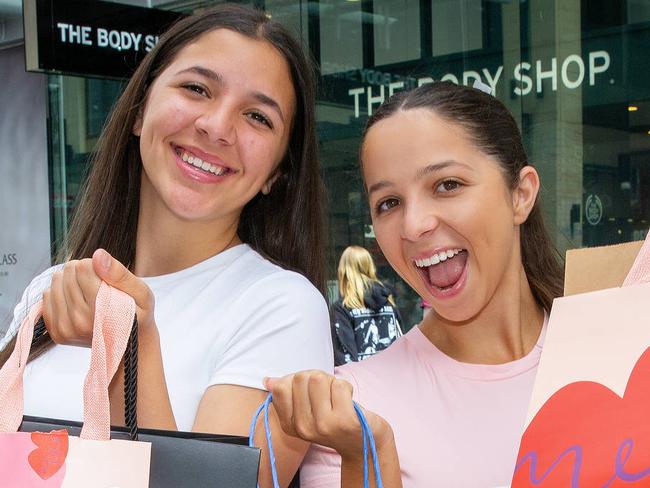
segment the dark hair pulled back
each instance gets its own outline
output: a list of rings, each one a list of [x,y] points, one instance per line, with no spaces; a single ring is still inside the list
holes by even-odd
[[[369,118],[363,135],[362,142],[372,126],[402,110],[419,109],[428,109],[447,120],[462,127],[466,133],[481,151],[495,158],[499,163],[507,185],[513,190],[518,184],[520,172],[523,167],[529,164],[518,126],[507,108],[496,98],[477,89],[452,83],[447,80],[423,85],[410,91],[396,93]],[[521,253],[523,266],[534,297],[539,304],[549,312],[554,298],[563,295],[563,272],[562,259],[554,245],[545,224],[539,201],[539,194],[527,219],[521,226]]]

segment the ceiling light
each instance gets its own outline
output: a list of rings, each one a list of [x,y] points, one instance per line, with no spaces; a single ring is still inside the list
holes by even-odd
[[[633,112],[638,111],[638,106],[631,105],[627,107],[629,112]]]

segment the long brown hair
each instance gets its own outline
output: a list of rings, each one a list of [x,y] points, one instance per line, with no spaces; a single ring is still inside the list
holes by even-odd
[[[324,216],[323,203],[324,189],[320,174],[315,122],[315,68],[299,44],[283,26],[271,20],[260,10],[233,4],[223,4],[205,10],[198,14],[181,19],[170,28],[143,60],[133,75],[107,121],[91,161],[91,168],[80,197],[80,202],[72,221],[65,248],[58,258],[59,262],[90,257],[100,246],[131,269],[134,264],[142,164],[137,137],[131,131],[143,110],[150,87],[183,48],[204,34],[217,29],[228,29],[252,39],[268,42],[278,50],[288,63],[296,99],[296,107],[287,151],[278,168],[279,174],[268,195],[257,194],[243,209],[238,228],[240,239],[277,264],[304,274],[324,294]],[[40,347],[36,344],[31,356],[35,357],[52,343],[46,336]],[[1,365],[13,348],[12,341],[0,355]]]
[[[431,110],[440,116],[464,128],[478,148],[499,161],[506,182],[512,190],[518,185],[520,172],[523,167],[529,164],[519,129],[514,119],[505,106],[496,98],[479,90],[445,81],[427,84],[407,92],[400,92],[394,95],[369,118],[364,132],[363,139],[374,124],[402,110],[421,108]],[[562,295],[564,277],[562,259],[551,239],[543,218],[538,195],[537,199],[526,221],[521,225],[520,240],[522,262],[534,298],[549,313],[554,298]]]

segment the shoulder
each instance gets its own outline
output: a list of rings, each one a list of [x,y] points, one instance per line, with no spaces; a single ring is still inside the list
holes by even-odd
[[[336,312],[346,314],[350,313],[349,312],[349,310],[343,305],[342,301],[343,300],[339,298],[337,301],[332,304],[332,309]]]
[[[315,305],[319,307],[326,307],[325,299],[312,283],[303,275],[297,272],[285,269],[265,258],[255,251],[251,249],[244,257],[247,262],[243,263],[248,269],[244,293],[256,297],[256,301],[278,300],[289,303],[299,307],[304,306],[310,307]]]
[[[4,339],[0,340],[0,350],[2,350],[15,334],[20,324],[28,312],[30,308],[42,298],[43,293],[51,284],[52,275],[63,267],[63,263],[48,268],[34,278],[25,289],[19,302],[15,307],[13,317]]]
[[[348,363],[336,368],[335,373],[337,377],[347,380],[354,386],[355,396],[361,403],[367,401],[368,392],[376,392],[385,390],[390,392],[394,385],[399,385],[406,375],[410,374],[409,370],[413,368],[415,355],[407,334],[398,339],[386,349],[362,361]]]
[[[296,272],[285,269],[269,261],[251,249],[239,258],[235,269],[229,269],[228,276],[217,278],[220,282],[219,288],[223,293],[224,303],[221,314],[228,313],[228,321],[238,340],[247,342],[261,339],[268,340],[270,335],[290,341],[298,336],[302,338],[309,336],[316,340],[322,340],[325,335],[329,335],[329,312],[325,299],[306,277]]]

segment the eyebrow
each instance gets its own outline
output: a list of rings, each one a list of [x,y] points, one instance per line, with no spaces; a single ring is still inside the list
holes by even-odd
[[[430,164],[418,170],[416,174],[416,178],[419,179],[431,174],[442,170],[451,166],[461,166],[473,171],[475,170],[469,165],[453,160]],[[388,187],[393,186],[393,183],[387,180],[381,180],[368,187],[368,195],[372,194],[372,193]]]
[[[195,73],[211,80],[220,85],[224,85],[225,83],[223,77],[218,73],[210,69],[197,65],[182,70],[177,73],[177,75],[190,72]],[[270,96],[258,91],[254,91],[249,94],[260,103],[276,111],[283,123],[285,123],[284,115],[278,102]]]

